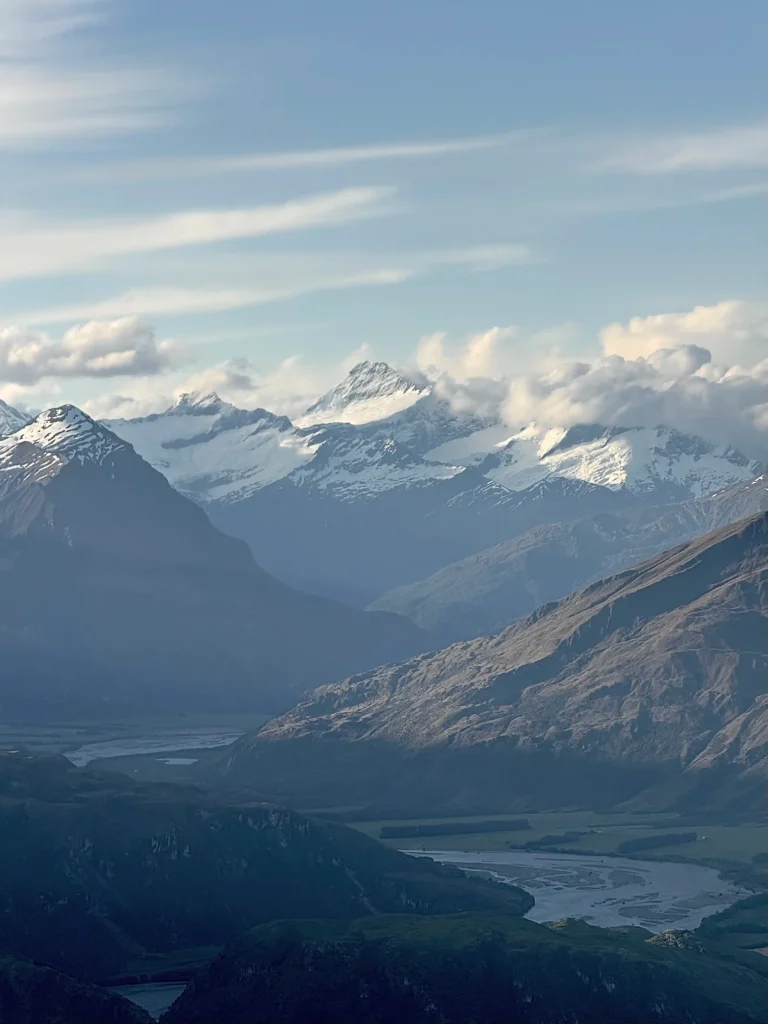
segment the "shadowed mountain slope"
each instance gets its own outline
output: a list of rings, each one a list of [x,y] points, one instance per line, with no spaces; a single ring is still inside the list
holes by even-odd
[[[768,756],[768,515],[763,514],[709,534],[538,611],[495,636],[469,641],[318,689],[293,710],[235,744],[220,765],[221,780],[310,806],[315,801],[399,808],[437,806],[448,809],[616,804],[651,786],[677,785],[677,798],[707,803],[723,799],[761,806]]]
[[[128,708],[150,711],[186,708],[271,710],[285,708],[308,687],[425,649],[428,638],[408,621],[389,614],[372,614],[294,591],[256,566],[246,544],[220,533],[197,505],[177,492],[126,443],[70,405],[46,412],[0,445],[0,701],[6,713],[92,715]]]

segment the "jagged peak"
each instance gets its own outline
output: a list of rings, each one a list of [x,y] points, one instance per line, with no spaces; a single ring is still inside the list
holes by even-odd
[[[82,462],[89,461],[100,463],[110,454],[130,447],[107,428],[94,420],[86,412],[71,404],[66,404],[44,410],[33,420],[14,434],[6,442],[27,442],[42,450],[77,459]]]
[[[309,407],[299,423],[305,425],[336,421],[360,424],[386,418],[407,408],[430,391],[429,386],[424,386],[405,376],[386,362],[364,360],[352,367],[344,379]]]
[[[0,437],[5,437],[13,434],[22,427],[31,421],[31,417],[27,415],[0,399]]]
[[[169,411],[175,411],[187,413],[204,413],[209,414],[232,408],[231,404],[226,402],[214,391],[206,392],[192,391],[180,393]]]

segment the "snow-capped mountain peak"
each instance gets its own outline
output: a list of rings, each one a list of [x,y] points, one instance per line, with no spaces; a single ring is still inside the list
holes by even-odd
[[[5,437],[13,434],[18,430],[30,422],[30,417],[4,402],[0,399],[0,437]]]
[[[187,392],[180,394],[168,412],[176,412],[182,414],[197,415],[210,415],[234,409],[230,403],[224,402],[216,392]]]
[[[101,464],[109,457],[120,451],[129,450],[129,446],[123,440],[75,406],[68,404],[46,410],[6,441],[16,443],[27,442],[44,451],[62,456],[69,460],[76,459],[82,463],[89,462]]]
[[[344,422],[358,425],[383,419],[405,410],[431,391],[429,386],[422,386],[404,376],[385,362],[362,361],[352,368],[345,379],[315,402],[297,421],[298,426],[309,426],[321,423]]]

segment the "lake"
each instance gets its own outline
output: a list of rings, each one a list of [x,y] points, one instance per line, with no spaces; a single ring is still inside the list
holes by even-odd
[[[185,984],[171,983],[147,983],[115,987],[109,990],[123,996],[147,1011],[154,1019],[158,1019],[163,1012],[168,1009],[185,988]]]
[[[724,909],[749,893],[720,878],[716,870],[698,864],[646,861],[623,858],[518,851],[484,851],[480,852],[408,850],[409,854],[430,857],[443,863],[455,865],[469,872],[479,872],[527,889],[537,901],[527,917],[540,922],[558,920],[566,917],[579,918],[601,927],[637,925],[654,932],[670,929],[695,929],[707,915]]]

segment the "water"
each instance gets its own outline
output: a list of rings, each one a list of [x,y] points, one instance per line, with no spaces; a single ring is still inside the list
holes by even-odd
[[[558,920],[566,917],[579,918],[601,927],[637,925],[656,933],[669,929],[695,929],[707,915],[724,909],[749,893],[720,878],[714,869],[698,864],[645,861],[623,858],[517,851],[411,851],[406,852],[460,867],[470,872],[482,872],[502,881],[519,885],[535,897],[536,903],[527,916],[538,922]]]
[[[230,745],[241,736],[243,732],[194,730],[185,732],[160,734],[153,736],[124,737],[117,739],[88,743],[64,754],[76,766],[81,767],[98,758],[109,758],[136,755],[150,755],[185,750],[206,749]]]
[[[185,988],[185,984],[171,983],[147,983],[115,987],[110,990],[122,996],[146,1010],[156,1021],[164,1011],[168,1009]]]

